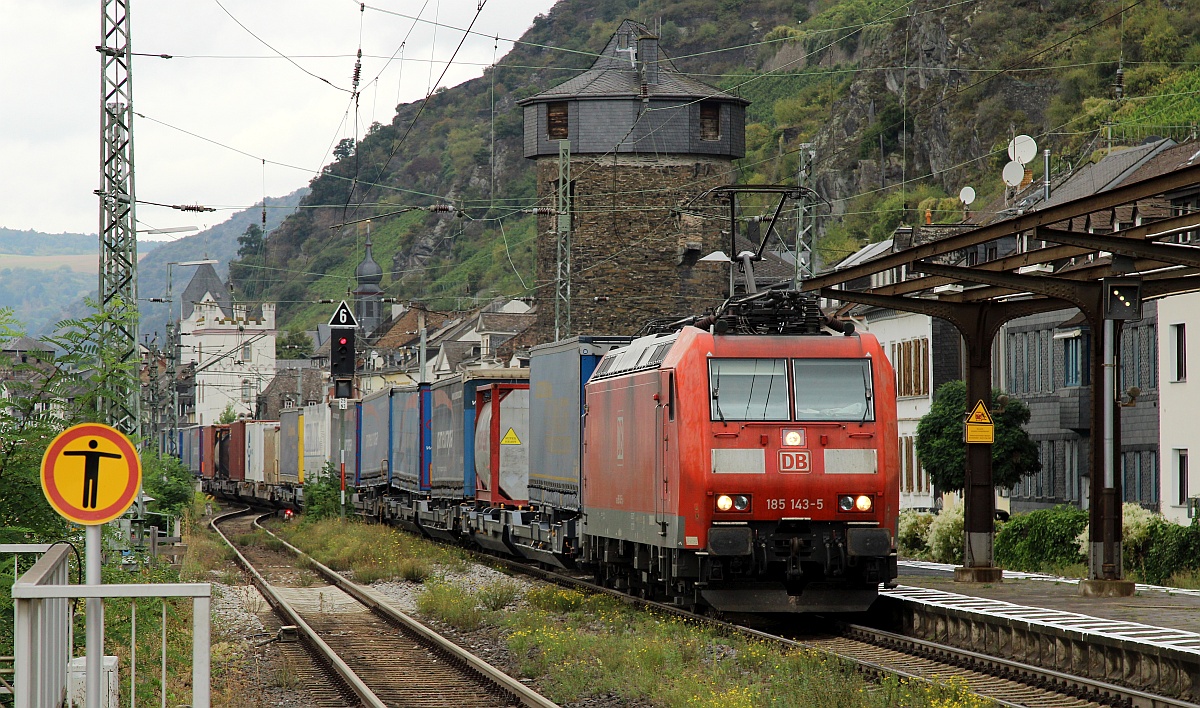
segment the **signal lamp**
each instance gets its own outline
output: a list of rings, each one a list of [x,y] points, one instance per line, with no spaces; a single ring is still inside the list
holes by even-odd
[[[872,510],[873,506],[873,501],[871,497],[866,495],[859,495],[855,501],[855,507],[858,512],[868,512]]]
[[[1141,318],[1141,278],[1102,278],[1103,297],[1102,304],[1102,315],[1105,320],[1137,320]]]
[[[727,495],[721,495],[717,497],[716,504],[718,511],[730,511],[733,507],[734,502],[731,496]]]

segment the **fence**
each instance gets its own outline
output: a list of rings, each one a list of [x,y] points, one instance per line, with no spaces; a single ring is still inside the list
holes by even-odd
[[[12,587],[16,616],[14,651],[14,668],[15,708],[57,708],[65,701],[73,638],[71,634],[73,610],[69,600],[80,598],[164,598],[163,651],[161,665],[162,677],[162,706],[166,705],[167,680],[165,598],[193,598],[192,671],[192,708],[210,708],[210,632],[211,584],[68,585],[69,547],[53,546]],[[130,680],[132,700],[136,677],[136,654],[131,652]],[[132,647],[136,648],[136,614],[132,632]]]

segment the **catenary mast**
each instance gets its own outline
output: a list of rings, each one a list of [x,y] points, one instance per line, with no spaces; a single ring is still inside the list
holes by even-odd
[[[100,254],[99,287],[99,306],[103,312],[117,316],[117,322],[105,325],[103,332],[104,346],[115,354],[115,364],[121,372],[115,377],[108,371],[108,390],[99,403],[103,421],[132,436],[139,434],[140,396],[138,392],[137,301],[136,273],[137,255],[135,209],[132,91],[129,0],[103,0],[101,43],[97,50],[101,56],[101,186],[96,192],[100,199],[99,247]]]

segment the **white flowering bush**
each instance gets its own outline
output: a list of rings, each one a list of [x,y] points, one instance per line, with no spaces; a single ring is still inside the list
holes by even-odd
[[[934,561],[945,563],[962,563],[964,555],[964,504],[957,502],[951,502],[931,522],[928,529],[927,539],[929,555]]]
[[[934,514],[912,510],[904,510],[899,513],[897,540],[898,549],[900,554],[912,558],[924,558],[928,552],[928,543],[927,539],[930,526],[936,517]]]
[[[1122,508],[1122,547],[1123,565],[1127,569],[1140,565],[1140,560],[1144,557],[1151,538],[1152,525],[1157,521],[1166,522],[1163,517],[1136,504],[1125,502]],[[1086,558],[1089,554],[1089,525],[1075,538],[1081,554]]]

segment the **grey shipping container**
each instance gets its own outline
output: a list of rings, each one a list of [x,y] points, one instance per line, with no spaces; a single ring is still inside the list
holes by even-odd
[[[482,369],[465,371],[431,385],[432,400],[431,431],[434,443],[431,468],[430,493],[433,498],[454,498],[473,497],[475,490],[474,434],[475,430],[475,394],[478,387],[491,383],[523,383],[528,381],[529,371],[525,369]]]
[[[278,442],[279,462],[279,482],[284,483],[296,484],[300,483],[300,475],[302,452],[300,448],[300,410],[296,408],[282,410]]]
[[[384,485],[389,481],[390,461],[389,443],[393,396],[393,388],[389,387],[363,398],[361,405],[361,441],[358,478],[356,484],[369,486]]]
[[[529,501],[572,510],[579,509],[581,442],[580,432],[583,409],[583,388],[605,354],[632,341],[630,337],[608,337],[584,336],[534,347],[531,352],[530,369],[530,432],[532,440],[538,442],[530,448]]]
[[[358,445],[358,421],[359,401],[347,400],[347,409],[341,410],[335,399],[329,403],[329,428],[330,432],[329,443],[328,460],[332,463],[335,474],[341,474],[342,451],[344,448],[345,474],[346,485],[354,486],[357,473]]]

